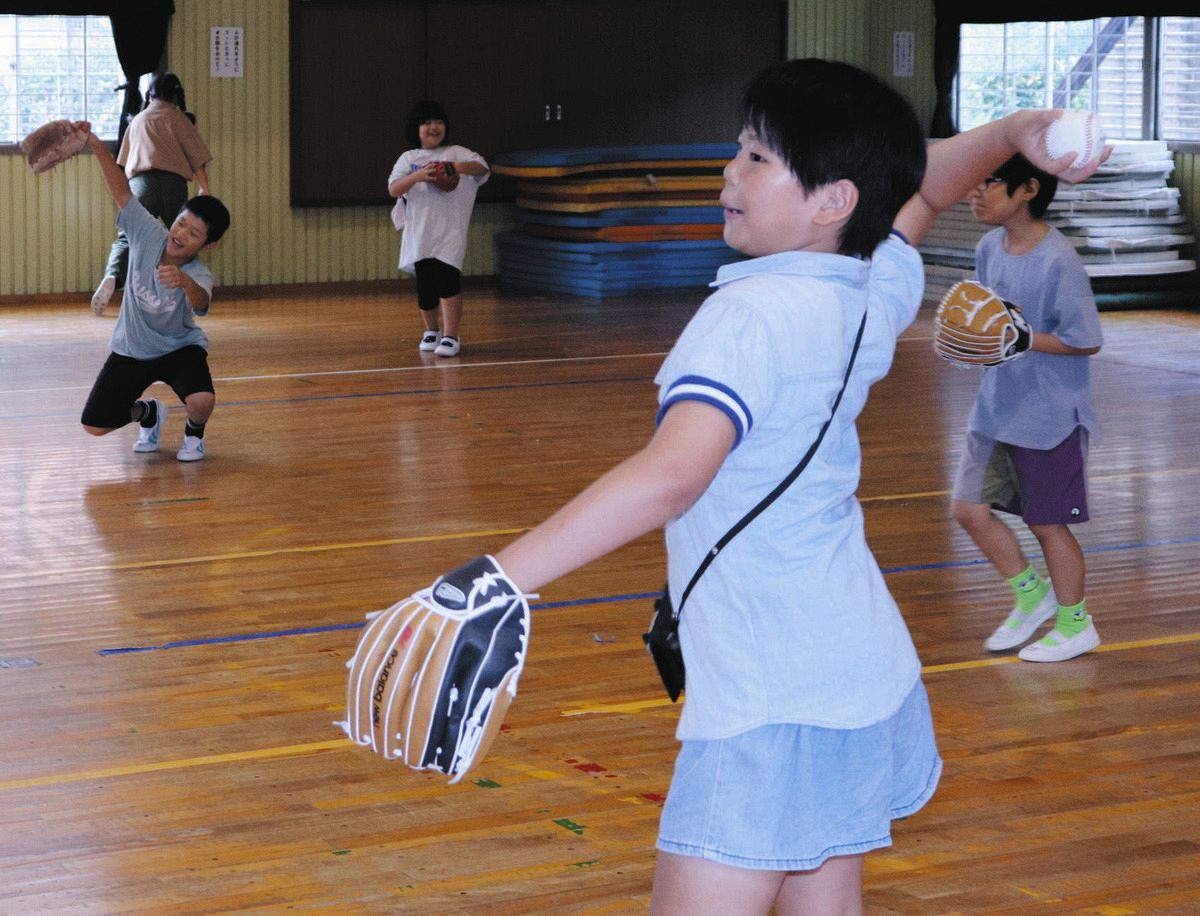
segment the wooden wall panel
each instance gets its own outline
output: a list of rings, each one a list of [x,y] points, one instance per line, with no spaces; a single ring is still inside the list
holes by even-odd
[[[935,98],[933,78],[933,48],[934,18],[932,4],[923,0],[898,0],[894,3],[872,4],[864,25],[870,36],[870,53],[866,67],[907,98],[913,106],[922,127],[927,130],[931,121]],[[893,34],[899,31],[914,32],[913,77],[898,77],[893,75]]]
[[[114,233],[115,209],[100,182],[93,163],[88,159],[77,159],[35,178],[18,150],[9,155],[0,155],[0,266],[0,296],[19,296],[34,293],[57,293],[91,288],[99,279]]]
[[[789,8],[792,30],[791,57],[818,57],[834,59],[865,67],[869,67],[870,37],[867,27],[869,4],[864,0],[792,0]]]

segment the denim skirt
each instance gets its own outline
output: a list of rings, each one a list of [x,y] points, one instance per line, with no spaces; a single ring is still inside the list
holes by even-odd
[[[918,811],[935,791],[941,769],[926,690],[919,679],[898,711],[888,719],[866,728],[843,730],[792,724],[766,725],[722,740],[683,741],[662,815],[657,849],[670,853],[701,858],[737,867],[778,871],[815,870],[829,857],[862,853],[891,844],[891,821]]]

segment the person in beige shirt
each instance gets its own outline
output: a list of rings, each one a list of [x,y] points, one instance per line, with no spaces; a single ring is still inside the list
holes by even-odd
[[[212,159],[212,154],[195,126],[194,118],[186,109],[185,93],[178,76],[168,71],[155,77],[150,84],[144,109],[129,123],[115,161],[124,168],[134,195],[150,213],[169,226],[189,198],[189,182],[195,179],[201,194],[209,194],[207,167]],[[124,232],[119,229],[112,245],[103,277],[91,300],[92,311],[102,315],[118,286],[123,286],[127,269],[129,244]]]

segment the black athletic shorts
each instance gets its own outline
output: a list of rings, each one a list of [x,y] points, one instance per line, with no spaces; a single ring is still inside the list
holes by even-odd
[[[432,258],[426,258],[416,262],[414,266],[417,284],[418,305],[421,310],[428,311],[438,308],[441,299],[456,297],[461,291],[461,271],[445,262]]]
[[[199,392],[215,393],[207,359],[207,351],[199,345],[189,345],[152,360],[142,360],[111,353],[100,371],[86,402],[81,419],[83,425],[107,429],[119,428],[131,422],[130,412],[133,405],[155,381],[167,382],[182,402],[191,394]]]

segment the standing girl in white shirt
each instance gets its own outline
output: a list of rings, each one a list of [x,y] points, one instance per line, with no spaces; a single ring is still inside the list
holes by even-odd
[[[486,181],[491,171],[482,156],[464,147],[448,144],[449,120],[441,103],[426,100],[416,103],[407,120],[405,136],[415,147],[402,154],[394,165],[388,180],[388,193],[399,200],[403,231],[398,269],[416,275],[418,303],[425,326],[418,349],[448,358],[461,352],[459,327],[462,313],[461,271],[466,249],[468,227],[478,187]]]

